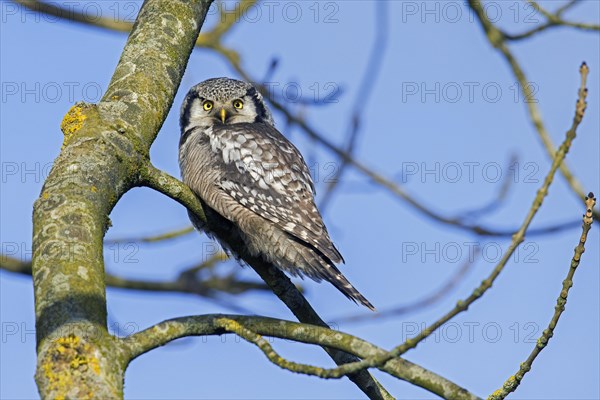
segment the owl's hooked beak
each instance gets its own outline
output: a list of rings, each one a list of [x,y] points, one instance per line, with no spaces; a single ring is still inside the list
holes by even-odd
[[[219,113],[222,123],[224,124],[226,120],[227,114],[225,109],[223,108],[222,107]]]

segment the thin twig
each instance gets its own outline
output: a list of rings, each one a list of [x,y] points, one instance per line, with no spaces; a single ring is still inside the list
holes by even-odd
[[[537,341],[535,346],[526,360],[520,364],[519,370],[513,375],[508,378],[501,388],[497,390],[488,397],[488,400],[502,400],[509,394],[517,389],[526,373],[530,371],[533,363],[537,357],[546,346],[553,335],[558,322],[565,308],[567,301],[569,291],[573,284],[573,278],[585,249],[586,240],[593,221],[592,211],[596,203],[593,193],[590,192],[586,200],[586,212],[583,216],[582,232],[577,246],[575,247],[574,252],[566,278],[563,282],[561,291],[557,299],[554,313],[547,327]]]
[[[205,34],[206,39],[201,42],[220,43],[223,37],[226,33],[230,32],[237,22],[241,20],[250,8],[256,4],[257,0],[240,0],[231,11],[227,11],[221,2],[217,3],[219,8],[220,17],[219,22],[213,29]]]
[[[560,17],[566,11],[576,4],[578,0],[570,0],[556,9],[555,14],[556,15]]]
[[[115,31],[124,32],[130,32],[133,25],[130,21],[121,21],[114,18],[108,18],[75,11],[72,7],[64,8],[52,2],[29,0],[12,0],[17,4],[28,9],[51,16],[67,20],[74,22]]]
[[[585,30],[590,30],[595,31],[600,30],[600,25],[567,21],[561,18],[560,14],[557,12],[559,11],[563,12],[564,10],[559,9],[556,13],[552,13],[544,9],[537,1],[531,0],[527,0],[530,5],[537,11],[539,12],[550,22],[557,25],[562,25],[574,28]],[[571,6],[568,3],[567,6]]]
[[[213,298],[217,293],[236,294],[243,293],[248,291],[257,290],[263,291],[271,289],[263,283],[233,279],[233,277],[222,277],[214,276],[205,280],[191,279],[186,275],[184,280],[181,276],[174,281],[153,281],[139,280],[120,277],[110,274],[106,274],[105,280],[107,285],[114,288],[144,291],[185,293],[194,294],[208,298]],[[4,254],[0,254],[0,269],[19,274],[31,277],[32,269],[30,260],[22,261],[10,256]]]
[[[388,3],[384,1],[375,2],[376,31],[367,66],[365,70],[355,98],[347,133],[346,143],[344,147],[348,158],[352,157],[354,152],[360,131],[363,124],[361,116],[366,109],[382,65],[388,41],[389,33],[389,25],[388,20],[389,16]],[[348,163],[345,159],[341,159],[340,163],[320,200],[319,209],[324,213],[327,206],[332,198],[335,191],[342,179]]]
[[[71,7],[62,7],[52,2],[39,1],[33,0],[11,0],[17,4],[34,11],[69,21],[104,29],[115,31],[129,33],[133,27],[133,23],[128,21],[123,21],[112,18],[100,17],[82,12],[78,12]],[[241,0],[237,9],[230,11],[225,11],[222,7],[220,10],[220,22],[210,31],[200,33],[196,41],[196,46],[212,49],[213,47],[218,45],[225,34],[231,30],[237,21],[241,19],[251,6],[255,4],[257,0]]]
[[[546,20],[546,22],[530,30],[517,34],[510,34],[502,31],[502,36],[507,40],[516,41],[532,37],[537,34],[550,28],[563,27],[569,27],[589,31],[600,30],[600,25],[582,23],[567,21],[562,18],[562,14],[571,7],[576,4],[575,0],[568,1],[568,2],[561,6],[553,13],[550,12],[541,7],[537,2],[530,0],[527,1],[533,8],[544,16]]]
[[[185,270],[180,273],[180,279],[191,276],[195,276],[199,272],[207,269],[211,269],[220,262],[228,260],[227,254],[219,250],[204,261],[192,267]]]
[[[506,199],[512,185],[513,181],[510,174],[505,174],[495,197],[491,201],[484,205],[467,211],[456,218],[462,219],[473,219],[482,217],[484,215],[488,215],[502,206]],[[510,170],[511,166],[515,165],[518,161],[517,155],[512,154],[505,170]]]
[[[104,242],[105,245],[113,244],[132,243],[154,243],[173,239],[190,234],[190,233],[194,232],[194,228],[191,226],[186,227],[170,231],[160,234],[156,235],[135,237],[125,238],[106,239]]]

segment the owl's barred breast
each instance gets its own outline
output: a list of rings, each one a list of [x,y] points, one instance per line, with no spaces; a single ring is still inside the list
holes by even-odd
[[[344,260],[332,242],[314,201],[314,186],[305,162],[298,150],[273,127],[270,115],[260,96],[251,85],[238,81],[233,85],[235,93],[228,99],[223,88],[225,78],[219,78],[219,97],[210,97],[210,88],[202,89],[207,81],[191,89],[182,107],[182,133],[179,152],[179,159],[183,180],[199,198],[205,208],[206,224],[190,215],[195,226],[219,240],[225,248],[229,248],[227,240],[233,235],[241,240],[251,255],[260,257],[295,276],[307,276],[317,281],[327,280],[349,298],[370,308],[375,309],[346,279],[335,266]],[[246,103],[253,103],[247,107],[251,112],[242,110]],[[227,120],[228,113],[235,114],[231,118],[234,122]],[[221,108],[217,113],[212,111],[213,107]],[[247,113],[236,115],[236,109]],[[235,110],[228,104],[236,104]]]

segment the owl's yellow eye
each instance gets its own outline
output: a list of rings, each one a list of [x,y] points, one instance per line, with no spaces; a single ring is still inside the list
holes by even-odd
[[[203,109],[206,111],[210,111],[213,107],[213,102],[209,100],[205,100],[203,104]]]
[[[233,104],[234,108],[238,109],[242,109],[243,107],[243,102],[241,100],[237,99],[233,101]]]

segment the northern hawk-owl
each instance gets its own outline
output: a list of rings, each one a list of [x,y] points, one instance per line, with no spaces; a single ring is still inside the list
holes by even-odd
[[[259,91],[250,83],[227,78],[213,78],[191,87],[182,105],[180,118],[181,136],[179,146],[179,161],[183,180],[201,201],[207,220],[206,224],[190,213],[190,218],[195,226],[220,242],[225,249],[229,249],[224,232],[242,240],[250,254],[260,257],[294,276],[307,276],[316,281],[327,280],[350,299],[374,310],[372,304],[351,285],[335,265],[345,261],[333,244],[314,201],[315,188],[307,166],[300,152],[274,126],[273,118]]]

